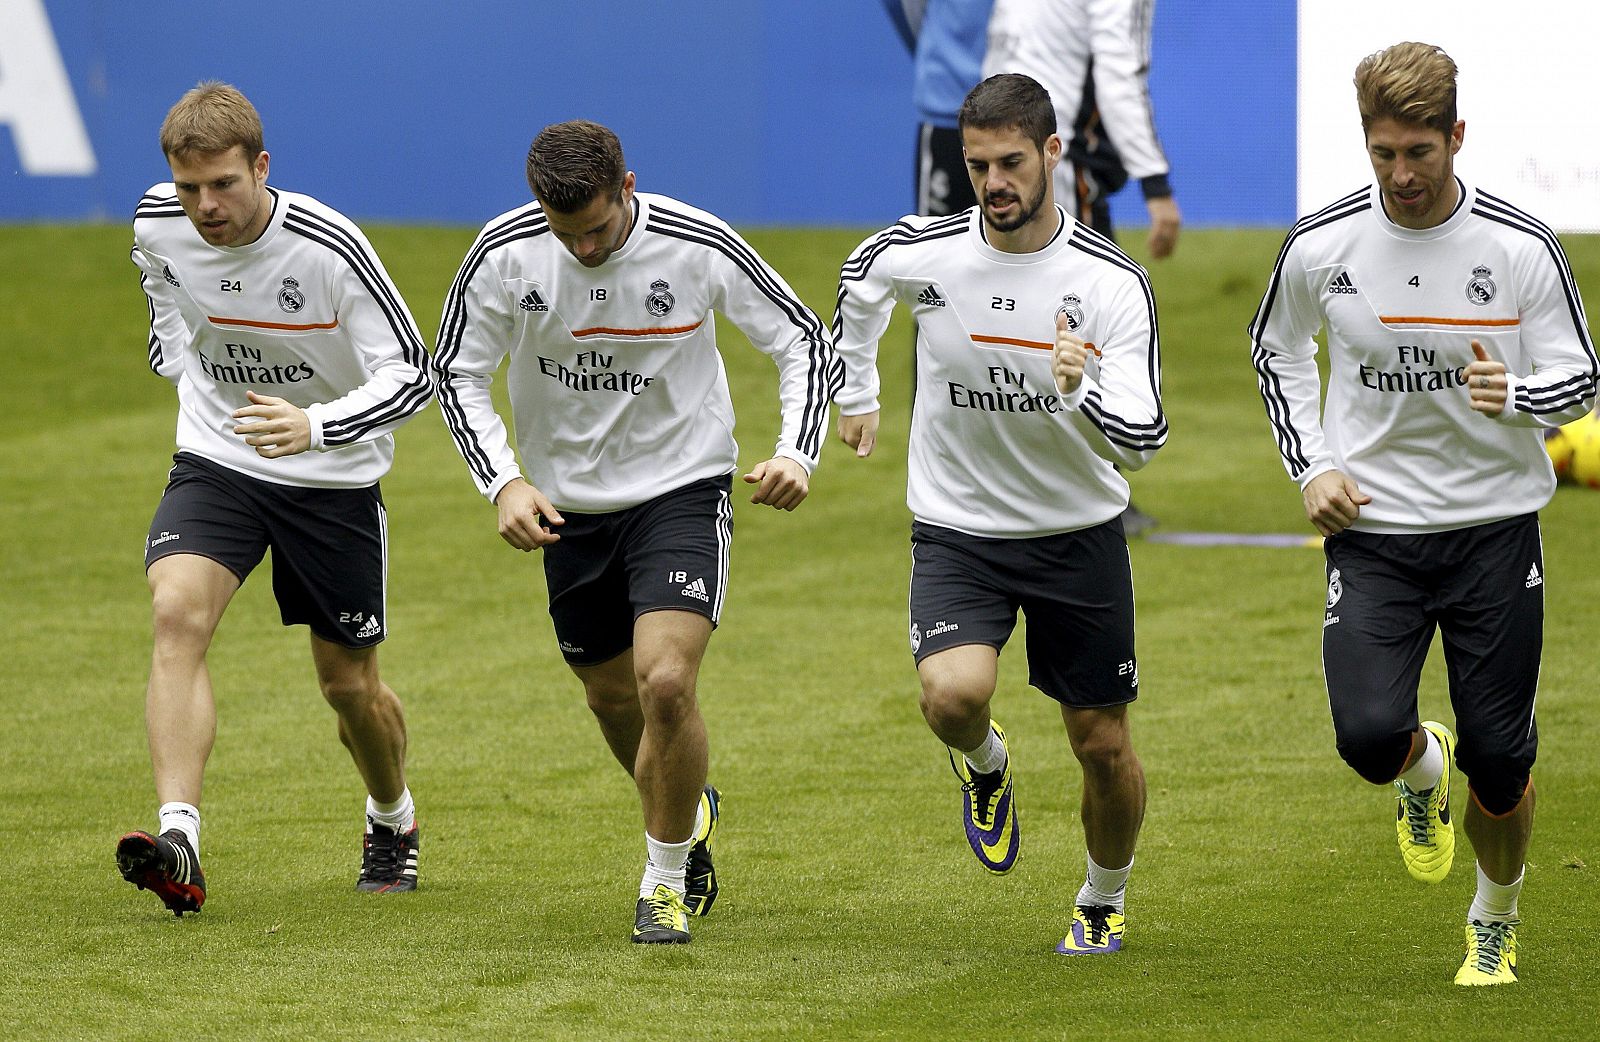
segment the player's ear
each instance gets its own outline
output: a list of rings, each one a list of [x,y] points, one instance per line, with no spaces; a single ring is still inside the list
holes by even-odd
[[[1453,155],[1459,151],[1464,142],[1465,124],[1465,120],[1457,120],[1453,126],[1449,138],[1449,143],[1450,153]]]
[[[270,164],[270,156],[268,152],[263,149],[257,156],[253,166],[253,170],[258,182],[263,182],[266,180]]]
[[[1051,134],[1045,141],[1043,150],[1045,159],[1046,171],[1053,171],[1060,161],[1063,151],[1062,141],[1058,134]]]

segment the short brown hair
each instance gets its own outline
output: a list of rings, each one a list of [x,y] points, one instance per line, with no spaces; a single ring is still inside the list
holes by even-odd
[[[1044,87],[1031,77],[1021,74],[1007,73],[992,76],[978,84],[966,97],[958,113],[958,125],[963,132],[968,126],[983,129],[1017,128],[1042,149],[1047,139],[1057,132],[1057,120],[1053,102]]]
[[[169,111],[160,128],[160,142],[164,155],[181,157],[191,153],[220,154],[237,145],[243,147],[248,162],[253,163],[264,148],[262,124],[254,106],[237,88],[219,81],[202,81],[183,95]]]
[[[526,171],[529,186],[544,208],[563,213],[574,213],[583,209],[600,194],[614,196],[620,193],[627,172],[620,140],[608,127],[586,120],[576,120],[546,126],[533,140],[527,156]]]
[[[1356,67],[1354,78],[1362,127],[1365,133],[1376,119],[1391,118],[1403,123],[1423,126],[1450,134],[1457,120],[1456,97],[1457,66],[1447,53],[1435,45],[1416,42],[1402,42],[1367,56]]]

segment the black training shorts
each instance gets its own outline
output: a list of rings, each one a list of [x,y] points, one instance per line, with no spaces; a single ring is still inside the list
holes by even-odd
[[[634,507],[603,513],[562,512],[565,524],[552,528],[561,538],[543,549],[550,612],[561,651],[569,665],[598,665],[632,647],[634,622],[640,615],[657,610],[686,610],[705,615],[715,626],[720,616],[728,573],[732,531],[731,476],[699,480]]]
[[[147,538],[145,568],[164,556],[187,553],[214,559],[244,581],[271,547],[273,560],[273,589],[284,625],[307,624],[318,637],[353,649],[375,645],[385,638],[387,541],[386,516],[378,484],[355,488],[321,488],[279,484],[248,476],[190,453],[178,453]]]
[[[1090,528],[1035,538],[987,538],[913,521],[910,595],[911,647],[917,662],[946,648],[975,643],[1002,649],[1014,628],[1019,608],[1027,620],[1026,646],[1030,684],[1071,708],[1097,708],[1129,703],[1137,697],[1138,675],[1134,644],[1134,609],[1130,557],[1119,517]]]
[[[1379,534],[1345,530],[1324,541],[1329,586],[1323,626],[1323,662],[1335,730],[1341,743],[1386,741],[1396,735],[1410,736],[1418,725],[1418,688],[1423,665],[1436,629],[1441,636],[1457,733],[1456,761],[1486,809],[1500,814],[1519,802],[1538,747],[1534,711],[1542,648],[1544,563],[1537,516],[1531,514],[1462,529],[1423,534]]]

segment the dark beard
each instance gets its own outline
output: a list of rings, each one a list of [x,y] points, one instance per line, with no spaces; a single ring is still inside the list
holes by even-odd
[[[1038,192],[1028,204],[1020,208],[1017,216],[1004,222],[997,221],[984,210],[984,220],[996,231],[1008,233],[1018,230],[1034,219],[1043,204],[1046,193],[1047,182],[1041,179]],[[1049,176],[1048,171],[1045,176]]]

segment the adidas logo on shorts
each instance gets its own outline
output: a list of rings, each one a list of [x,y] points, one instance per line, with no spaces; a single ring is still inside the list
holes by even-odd
[[[1531,589],[1542,585],[1543,581],[1542,576],[1535,562],[1530,568],[1525,584],[1525,588]]]
[[[359,639],[372,637],[380,635],[383,631],[377,614],[372,614],[357,632],[355,636]]]
[[[698,577],[681,590],[683,596],[690,597],[705,602],[709,602],[709,595],[703,578]]]

